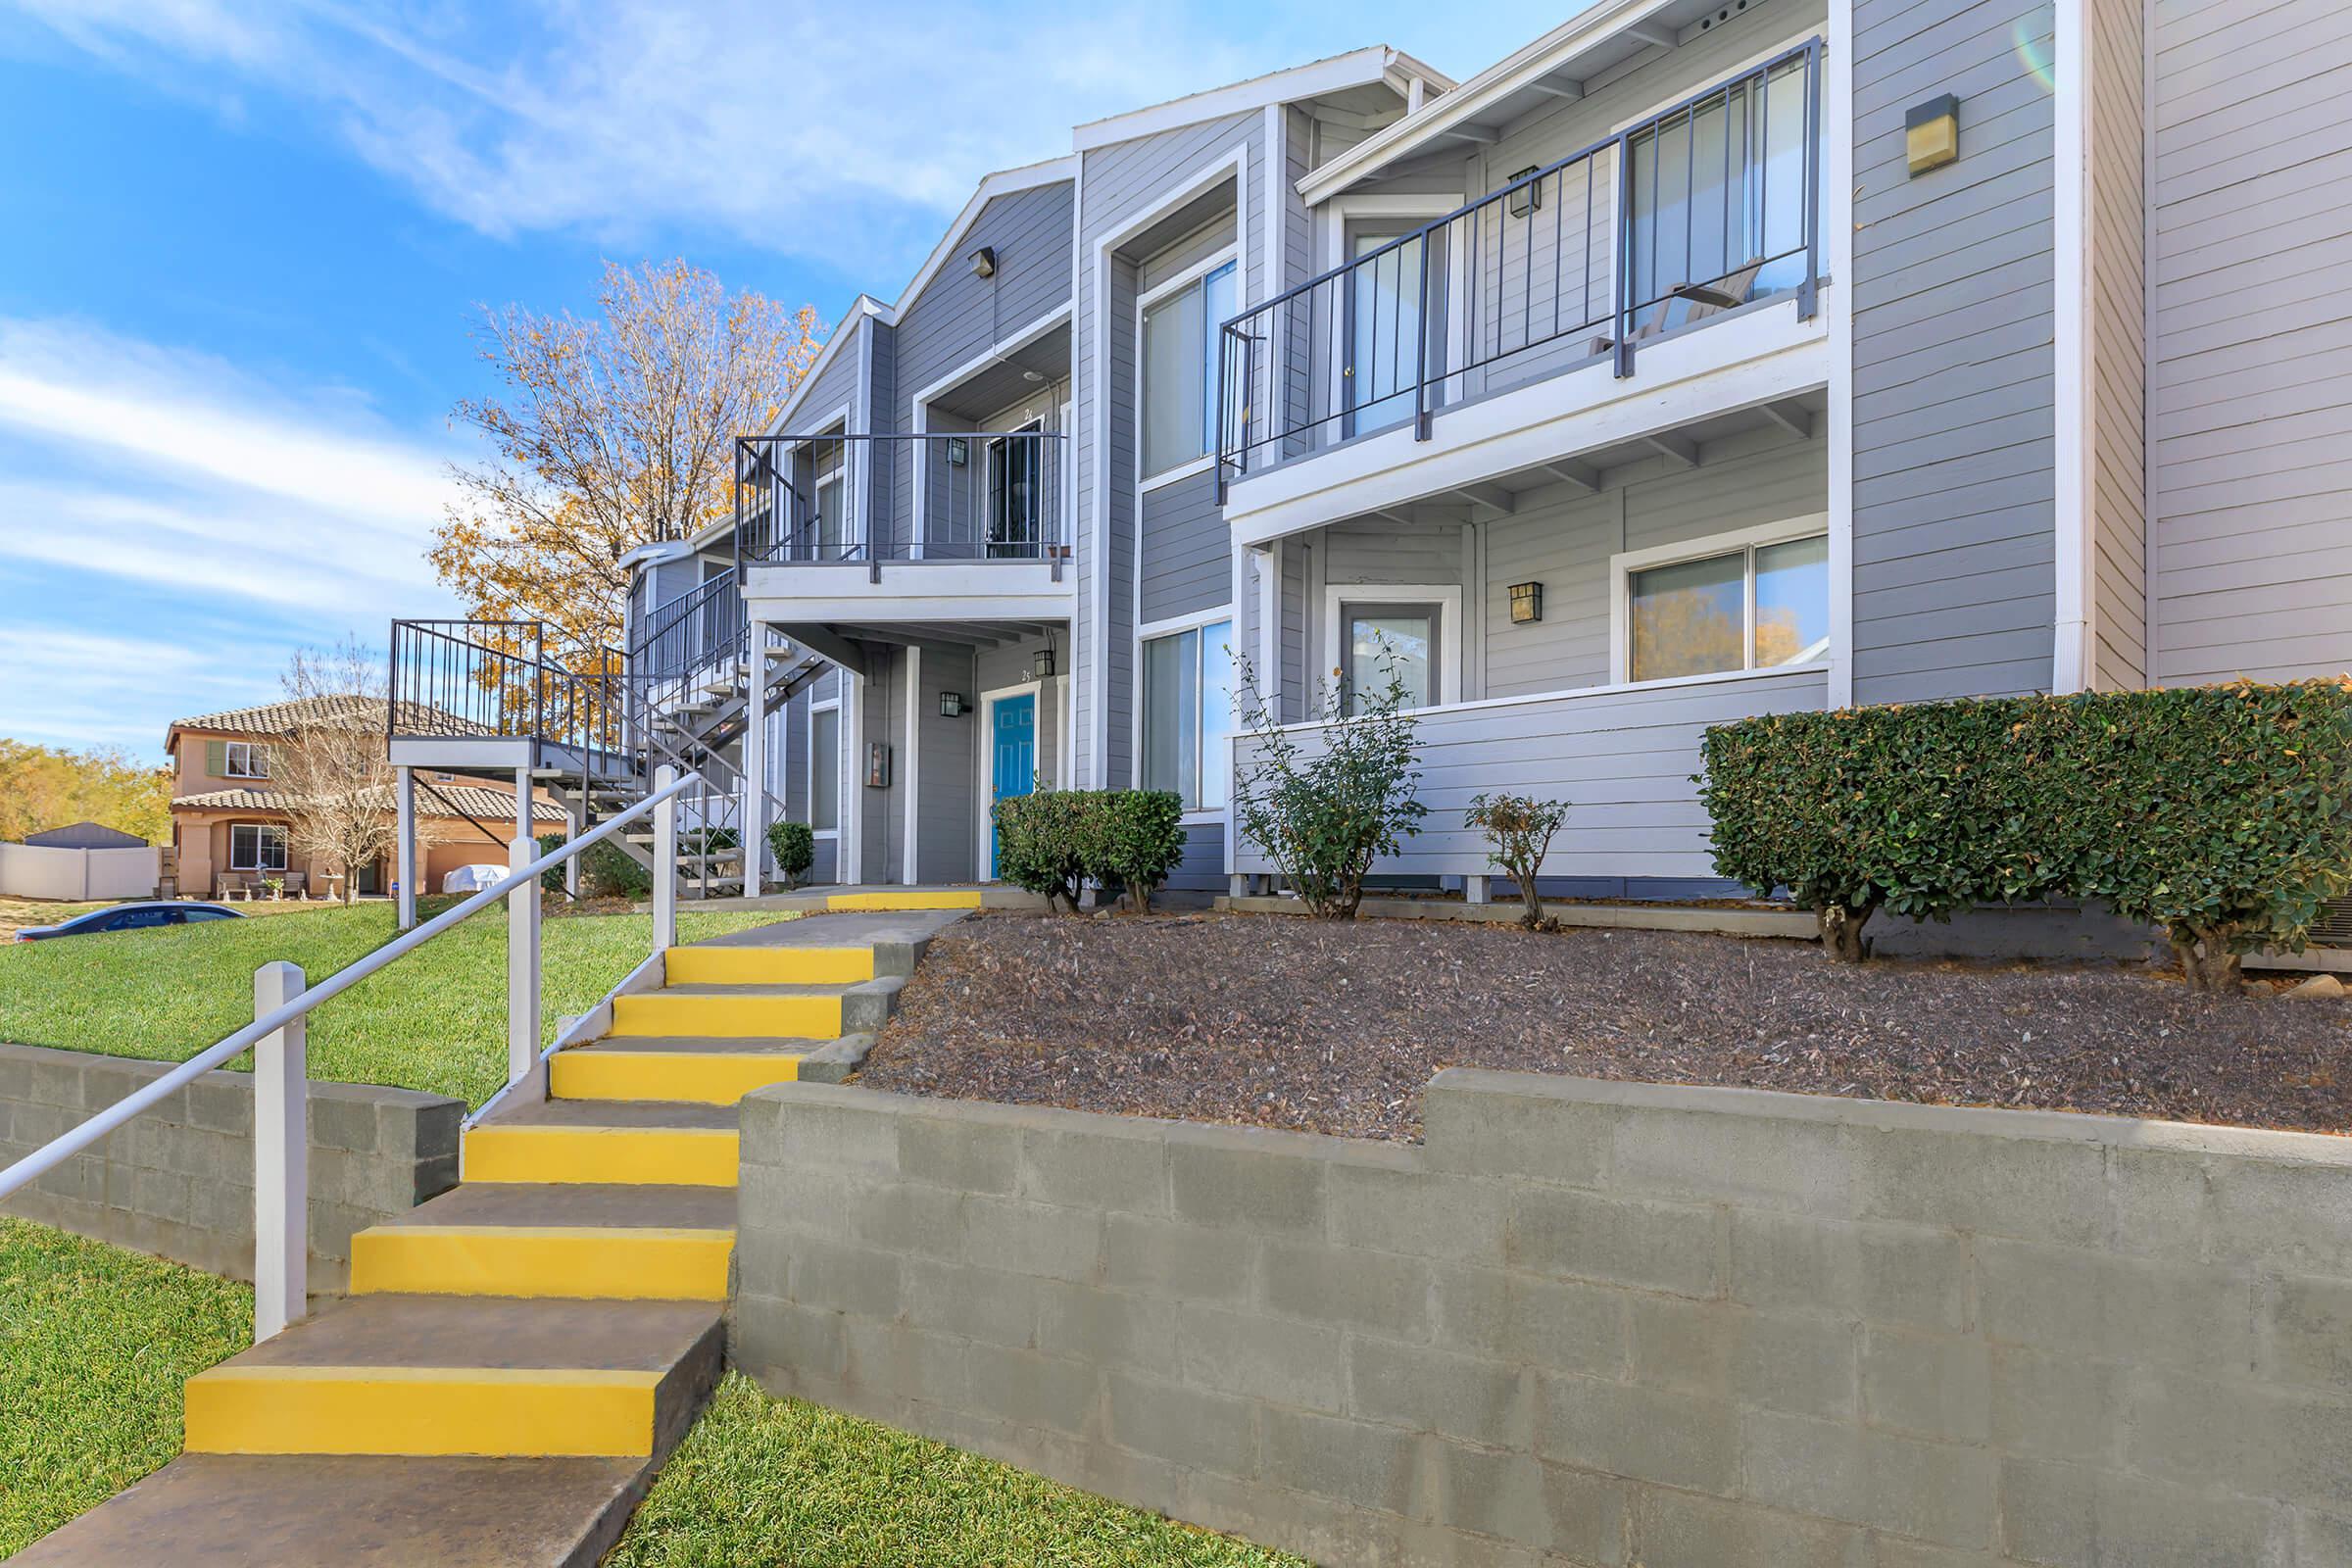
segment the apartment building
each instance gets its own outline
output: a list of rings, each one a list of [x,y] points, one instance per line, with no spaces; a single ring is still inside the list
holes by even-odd
[[[741,821],[811,820],[825,880],[929,884],[990,877],[989,805],[1038,786],[1174,788],[1187,802],[1186,887],[1249,888],[1275,869],[1230,823],[1239,709],[1261,702],[1307,737],[1327,680],[1351,704],[1390,660],[1419,708],[1429,826],[1384,872],[1485,893],[1485,849],[1458,811],[1481,789],[1519,788],[1573,805],[1546,868],[1563,893],[1664,898],[1718,894],[1691,777],[1704,725],[1756,712],[1965,696],[2341,673],[2352,664],[2352,475],[2329,439],[2352,421],[2352,316],[2329,264],[2352,245],[2352,15],[2320,0],[2267,6],[2090,0],[1600,0],[1465,82],[1376,47],[1076,127],[1066,156],[985,178],[903,292],[856,300],[778,424],[741,443],[738,520],[639,564],[637,637],[729,598],[762,677],[737,682]]]

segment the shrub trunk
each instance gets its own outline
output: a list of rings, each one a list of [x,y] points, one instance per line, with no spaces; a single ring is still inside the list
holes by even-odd
[[[1855,908],[1832,903],[1816,910],[1821,944],[1825,952],[1840,961],[1860,962],[1869,956],[1870,946],[1863,935],[1864,927],[1874,911],[1875,906],[1865,906]]]
[[[2192,990],[2225,995],[2239,994],[2243,988],[2242,956],[2232,949],[2229,931],[2193,928],[2174,930],[2170,935],[2171,946]]]

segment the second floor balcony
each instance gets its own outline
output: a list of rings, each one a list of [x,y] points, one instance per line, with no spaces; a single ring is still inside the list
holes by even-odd
[[[1492,447],[1491,463],[1569,458],[1583,435],[1560,428],[1559,419],[1783,347],[1821,343],[1821,40],[1816,37],[1742,72],[1396,237],[1358,240],[1341,264],[1227,320],[1219,351],[1218,475],[1239,533],[1250,538],[1248,514],[1329,488],[1334,468],[1396,469],[1447,452],[1456,433]],[[1411,499],[1410,479],[1401,476],[1367,505]],[[1536,441],[1494,444],[1539,422],[1552,426]],[[1454,462],[1451,482],[1494,476]],[[1652,411],[1671,424],[1705,409]],[[1596,430],[1591,444],[1640,431]],[[1790,369],[1800,383],[1818,368]]]

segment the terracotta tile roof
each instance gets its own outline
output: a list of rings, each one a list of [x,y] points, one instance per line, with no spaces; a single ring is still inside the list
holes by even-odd
[[[193,809],[279,811],[285,809],[285,799],[281,792],[246,788],[232,788],[175,797],[172,807]],[[513,820],[514,795],[510,792],[487,787],[437,784],[432,787],[462,810],[486,823],[501,823]],[[547,801],[533,802],[533,820],[560,823],[568,820],[563,808]],[[448,810],[420,786],[417,795],[419,815],[448,819]],[[394,808],[388,797],[383,808],[387,812]]]
[[[166,749],[170,751],[172,739],[183,731],[277,737],[290,734],[299,723],[325,717],[350,717],[379,730],[386,728],[386,701],[358,693],[345,696],[272,703],[174,719],[168,728]],[[424,705],[402,703],[399,713],[402,733],[457,734],[489,733],[488,726]]]

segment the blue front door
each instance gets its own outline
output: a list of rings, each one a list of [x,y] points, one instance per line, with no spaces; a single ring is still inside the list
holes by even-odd
[[[1036,761],[1036,697],[1032,694],[996,700],[992,708],[991,736],[991,802],[1031,793],[1035,785]],[[988,878],[996,878],[996,835],[992,810],[990,818]]]

